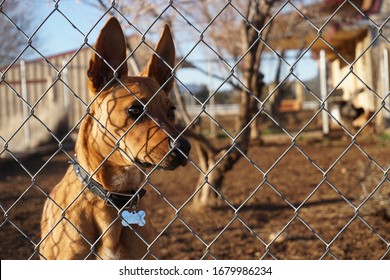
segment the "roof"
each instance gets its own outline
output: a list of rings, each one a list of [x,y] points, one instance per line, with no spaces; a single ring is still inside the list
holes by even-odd
[[[82,46],[78,48],[57,54],[41,57],[29,60],[26,60],[26,64],[35,63],[44,63],[48,61],[54,65],[56,65],[55,61],[61,61],[61,59],[69,59],[75,55],[81,55],[86,57],[85,65],[87,65],[93,51],[89,46]],[[154,52],[150,48],[146,43],[142,42],[142,39],[138,36],[133,35],[126,38],[129,46],[132,48],[132,52],[127,51],[128,56],[132,53],[135,58],[141,69],[146,65],[148,60]],[[4,71],[10,66],[6,65],[0,67],[0,71]],[[18,66],[20,64],[20,60],[19,60],[10,67]],[[129,67],[129,71],[131,75],[134,75],[132,67]],[[154,44],[150,44],[149,46],[154,46]]]
[[[366,36],[369,26],[374,22],[367,22],[368,17],[381,12],[382,0],[351,0],[347,2],[340,0],[324,0],[314,4],[297,8],[287,13],[280,13],[274,19],[268,39],[272,48],[276,50],[299,49],[309,48],[315,52],[324,49],[329,53],[334,53],[333,58],[338,57],[331,49],[330,45],[339,50],[346,47],[346,42],[355,42],[360,40]]]

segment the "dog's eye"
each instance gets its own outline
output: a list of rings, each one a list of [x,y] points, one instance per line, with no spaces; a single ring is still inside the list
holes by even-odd
[[[128,109],[128,113],[131,117],[136,118],[140,116],[143,112],[143,107],[139,105],[135,105],[133,106],[132,106]]]
[[[171,107],[168,112],[168,118],[172,121],[176,120],[175,119],[175,113],[176,107]]]

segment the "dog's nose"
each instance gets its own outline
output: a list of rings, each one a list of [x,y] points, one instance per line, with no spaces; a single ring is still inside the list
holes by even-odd
[[[180,138],[176,141],[170,141],[170,147],[173,148],[174,148],[179,150],[187,156],[188,156],[191,149],[191,145],[187,139],[183,138]]]

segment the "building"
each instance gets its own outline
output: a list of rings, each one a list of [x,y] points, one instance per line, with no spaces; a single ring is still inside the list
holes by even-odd
[[[375,117],[375,123],[377,127],[390,127],[389,98],[389,75],[390,27],[389,23],[390,7],[390,2],[381,0],[352,0],[348,1],[328,0],[322,0],[308,6],[293,9],[286,13],[282,13],[276,16],[269,36],[271,47],[278,51],[295,49],[297,50],[310,51],[313,58],[319,60],[321,51],[325,52],[327,81],[325,95],[329,102],[338,103],[342,106],[351,106],[355,109],[360,109],[362,113],[352,121],[351,125],[357,127],[363,127],[371,117]],[[339,108],[341,112],[334,111],[337,118],[347,111]],[[348,126],[347,120],[339,119],[344,124]],[[314,93],[320,97],[321,93]]]

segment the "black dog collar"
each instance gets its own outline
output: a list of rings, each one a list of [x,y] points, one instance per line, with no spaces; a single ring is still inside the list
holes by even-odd
[[[104,189],[102,185],[95,180],[79,165],[76,158],[72,162],[74,171],[77,177],[82,183],[85,186],[93,193],[102,199],[103,199],[106,205],[117,208],[117,209],[128,208],[136,209],[139,201],[146,193],[146,190],[142,189],[138,191],[132,191],[129,193],[123,193],[111,192]]]

